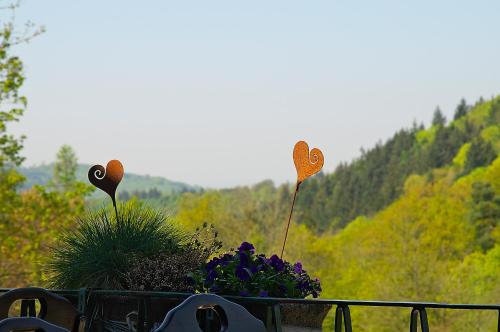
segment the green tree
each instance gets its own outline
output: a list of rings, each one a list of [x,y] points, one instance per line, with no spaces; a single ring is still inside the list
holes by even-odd
[[[433,114],[432,125],[435,126],[444,126],[446,123],[446,118],[443,114],[439,106],[437,106]]]
[[[12,211],[14,206],[19,203],[19,196],[16,191],[17,187],[21,184],[24,179],[13,167],[20,165],[24,158],[19,155],[22,148],[23,137],[15,137],[7,132],[8,125],[13,122],[17,122],[23,113],[26,106],[26,98],[18,92],[24,82],[23,67],[21,60],[18,57],[11,54],[11,48],[14,43],[13,30],[13,24],[7,23],[0,28],[0,247],[5,242],[4,231],[7,224],[9,215]]]
[[[43,26],[37,29],[30,23],[26,25],[25,33],[22,34],[16,33],[13,23],[7,20],[0,29],[0,171],[6,167],[17,166],[21,164],[24,159],[20,154],[23,145],[24,136],[17,137],[7,132],[7,127],[9,123],[18,122],[25,110],[27,103],[27,99],[19,91],[24,82],[23,64],[19,57],[11,54],[12,47],[18,44],[26,42],[44,31]],[[2,15],[7,10],[13,12],[18,7],[18,3],[2,8]]]
[[[68,145],[63,145],[58,152],[56,157],[56,161],[54,167],[52,182],[51,184],[58,190],[63,191],[67,191],[74,187],[77,181],[76,173],[78,164],[76,155],[72,147]]]
[[[14,205],[18,202],[19,198],[16,192],[17,187],[24,181],[24,177],[13,168],[20,165],[24,159],[20,154],[22,147],[24,136],[16,137],[7,131],[8,125],[19,120],[23,114],[27,104],[27,98],[20,93],[20,89],[24,81],[23,64],[19,57],[12,55],[12,47],[20,43],[25,42],[35,36],[44,31],[43,27],[37,30],[32,30],[33,25],[27,25],[27,33],[23,35],[15,34],[13,22],[7,21],[0,27],[0,240],[1,238],[2,225],[6,222],[7,215]],[[18,5],[11,5],[6,8],[1,9],[1,14],[15,9]]]
[[[477,167],[486,166],[490,164],[496,157],[496,153],[492,145],[488,142],[484,140],[479,136],[471,142],[471,146],[467,154],[464,166],[464,173],[466,174],[468,173]]]
[[[24,81],[23,65],[19,57],[10,55],[10,49],[13,43],[12,36],[12,24],[6,24],[0,32],[0,129],[0,168],[11,166],[19,166],[24,159],[19,153],[22,148],[22,143],[25,136],[17,137],[7,133],[7,125],[12,122],[17,122],[24,112],[27,102],[26,98],[18,92]]]
[[[469,104],[468,106],[465,99],[463,97],[458,105],[457,105],[454,116],[454,120],[456,120],[464,116],[469,112],[470,108]]]
[[[483,250],[487,250],[493,247],[495,243],[492,233],[500,223],[500,196],[496,194],[494,189],[489,182],[474,182],[472,189],[472,195],[471,199],[472,203],[470,215],[470,219],[476,231],[476,239],[478,243]]]
[[[491,102],[491,107],[488,115],[487,124],[490,125],[498,125],[500,122],[500,98],[494,98]]]

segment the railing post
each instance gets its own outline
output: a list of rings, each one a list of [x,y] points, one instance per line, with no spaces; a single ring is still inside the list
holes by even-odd
[[[417,332],[418,318],[420,318],[421,331],[424,332],[429,332],[429,328],[426,310],[425,311],[425,307],[417,308],[416,307],[412,309],[410,321],[410,332]]]
[[[78,311],[82,314],[84,314],[86,309],[86,303],[87,299],[86,297],[87,293],[87,289],[85,288],[80,288],[78,294],[78,307],[77,305]]]
[[[138,299],[138,313],[137,328],[137,332],[144,332],[145,314],[145,306],[144,299],[140,297]]]
[[[152,308],[151,297],[147,296],[144,300],[145,304],[145,311],[146,329],[147,331],[151,331],[153,327],[154,323],[153,319]]]
[[[335,332],[342,332],[342,325],[344,325],[345,329],[344,328],[345,332],[352,332],[352,327],[349,307],[346,305],[338,305],[336,309],[335,318]]]
[[[273,319],[275,323],[275,331],[278,332],[282,332],[281,317],[281,308],[279,304],[274,304],[273,307]]]

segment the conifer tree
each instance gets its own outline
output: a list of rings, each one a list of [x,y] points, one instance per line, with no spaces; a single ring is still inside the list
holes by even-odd
[[[464,116],[469,112],[470,108],[469,104],[468,106],[465,99],[463,97],[458,105],[457,105],[454,116],[454,120],[456,120]]]
[[[472,206],[470,215],[470,219],[473,224],[476,231],[476,240],[482,249],[486,251],[494,246],[495,242],[491,235],[492,231],[499,225],[500,215],[500,196],[496,195],[495,191],[492,187],[490,183],[484,182],[477,182],[473,184],[472,199]]]
[[[68,191],[74,188],[75,184],[77,180],[76,173],[78,164],[76,155],[72,147],[68,145],[63,145],[58,152],[56,157],[56,161],[54,165],[54,170],[53,175],[52,184],[57,190],[64,191]]]
[[[474,168],[489,165],[496,157],[496,153],[490,142],[487,142],[479,136],[471,142],[471,146],[467,154],[466,160],[464,166],[464,173],[466,174],[473,170]]]
[[[437,106],[434,112],[432,121],[432,125],[435,126],[444,126],[446,123],[446,118],[443,114],[439,106]]]

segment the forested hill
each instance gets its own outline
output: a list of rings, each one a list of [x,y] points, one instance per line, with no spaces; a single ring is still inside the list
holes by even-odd
[[[481,101],[470,107],[464,103],[460,104],[453,119],[446,121],[440,111],[435,113],[432,125],[427,128],[417,125],[400,131],[386,141],[366,151],[356,160],[341,165],[333,172],[308,179],[300,189],[298,205],[288,236],[284,257],[290,261],[300,260],[311,274],[319,278],[323,288],[322,298],[470,303],[497,303],[500,296],[500,156],[500,97],[489,101]],[[270,181],[265,181],[251,187],[183,194],[177,205],[176,221],[188,229],[195,229],[205,222],[213,224],[226,248],[236,247],[242,241],[250,241],[261,252],[271,254],[280,252],[293,193],[293,186],[289,184],[277,187]],[[437,331],[494,331],[498,325],[497,315],[429,312],[429,319]],[[354,331],[401,331],[408,325],[407,311],[378,311],[374,310],[352,311]],[[326,330],[332,330],[332,316]]]
[[[363,151],[360,157],[348,163],[341,163],[333,173],[317,175],[306,181],[301,187],[293,220],[304,225],[318,233],[342,229],[351,221],[362,215],[369,217],[382,210],[396,200],[403,193],[405,182],[411,174],[424,175],[431,179],[436,169],[451,167],[456,168],[455,177],[464,176],[476,168],[490,164],[495,158],[500,148],[500,97],[488,101],[480,100],[473,105],[469,105],[463,100],[458,104],[453,119],[447,120],[437,108],[431,123],[426,129],[423,125],[414,125],[407,129],[400,130],[385,142],[380,142],[370,149]],[[217,224],[226,218],[230,224],[245,220],[270,230],[273,223],[280,223],[286,219],[291,200],[293,187],[289,184],[277,187],[270,181],[265,181],[250,187],[240,187],[218,191],[209,191],[202,194],[188,195],[178,205],[181,214],[188,213],[185,217],[193,221],[218,216]]]
[[[162,177],[135,174],[127,172],[124,180],[120,185],[119,190],[119,194],[124,197],[135,195],[143,196],[143,198],[154,198],[160,195],[166,195],[190,191],[197,191],[201,188],[180,182],[172,181]],[[34,184],[43,185],[48,184],[53,175],[54,163],[28,167],[22,167],[19,171],[27,178],[22,188],[31,188]],[[78,180],[88,184],[87,173],[91,166],[86,164],[79,164],[77,168],[76,175]]]
[[[401,195],[406,178],[412,174],[432,174],[430,170],[449,166],[460,167],[459,176],[467,174],[477,167],[487,165],[494,160],[500,149],[500,96],[488,102],[480,100],[473,106],[468,106],[463,99],[456,109],[454,118],[448,123],[438,108],[435,112],[431,128],[425,129],[423,125],[414,125],[408,129],[402,129],[384,143],[378,143],[375,147],[363,152],[359,158],[350,163],[343,163],[333,173],[315,177],[305,182],[298,199],[299,220],[314,229],[323,230],[331,227],[340,228],[360,215],[371,215],[385,207]]]

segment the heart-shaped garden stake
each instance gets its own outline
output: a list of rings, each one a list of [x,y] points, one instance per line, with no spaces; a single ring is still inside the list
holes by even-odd
[[[107,193],[111,197],[116,214],[118,220],[118,215],[116,205],[116,190],[124,175],[124,169],[122,163],[118,160],[112,160],[107,163],[106,169],[101,165],[95,165],[90,168],[88,174],[88,179],[93,185]]]
[[[295,144],[293,153],[293,157],[295,166],[297,171],[297,182],[300,183],[304,181],[307,178],[317,173],[322,169],[324,162],[324,157],[320,149],[314,148],[309,152],[308,144],[304,141],[300,141]]]
[[[289,228],[297,195],[300,185],[304,180],[320,171],[324,164],[324,157],[322,151],[314,147],[310,152],[308,144],[304,141],[300,141],[295,144],[293,152],[293,158],[297,173],[297,181],[287,225],[281,253],[281,257],[282,259],[285,247]]]

